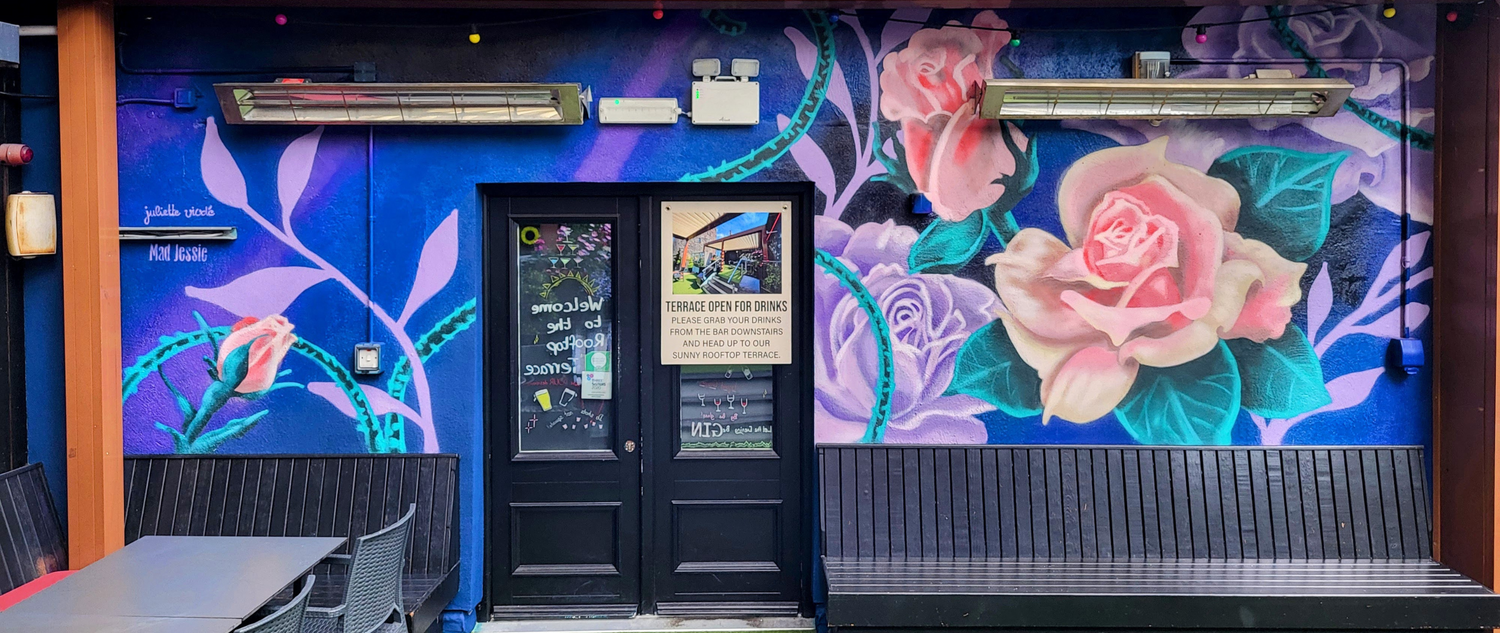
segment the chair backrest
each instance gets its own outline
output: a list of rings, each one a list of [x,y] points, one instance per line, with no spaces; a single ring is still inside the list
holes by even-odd
[[[125,538],[127,543],[148,535],[232,536],[340,536],[349,539],[338,553],[349,554],[356,538],[380,530],[398,519],[412,503],[417,507],[406,571],[410,574],[442,575],[458,566],[458,456],[449,454],[426,454],[330,455],[230,455],[126,456],[124,474],[126,493]]]
[[[68,565],[65,536],[41,464],[37,463],[0,474],[0,593],[4,593],[49,573],[66,569]]]
[[[1179,559],[1429,559],[1432,554],[1425,464],[1421,447],[1093,447],[1015,446],[931,447],[873,445],[821,446],[819,450],[822,545],[826,557],[894,560],[1033,559],[1064,560]]]
[[[304,586],[294,597],[291,601],[267,617],[236,629],[233,633],[300,633],[308,601],[317,577],[309,574],[304,581]]]
[[[366,633],[388,619],[393,613],[399,618],[402,614],[401,591],[401,579],[414,510],[414,504],[401,519],[384,529],[356,539],[353,550],[345,595],[344,629],[345,633]]]

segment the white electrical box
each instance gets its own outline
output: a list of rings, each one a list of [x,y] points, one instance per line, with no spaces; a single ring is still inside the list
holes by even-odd
[[[760,104],[759,83],[748,81],[701,81],[692,83],[692,94],[691,107],[692,123],[696,125],[754,125],[760,122]]]
[[[599,99],[598,108],[598,119],[601,124],[675,124],[682,112],[676,98],[606,98]]]

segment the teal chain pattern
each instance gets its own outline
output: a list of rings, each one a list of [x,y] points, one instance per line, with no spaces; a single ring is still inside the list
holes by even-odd
[[[415,342],[415,347],[421,361],[425,362],[446,343],[473,325],[477,317],[477,299],[470,299],[439,322]],[[403,355],[396,363],[387,384],[387,392],[396,400],[403,400],[411,377],[411,360]],[[387,414],[385,423],[388,441],[387,452],[406,452],[403,432],[404,422],[395,414]]]
[[[883,443],[887,422],[890,416],[895,383],[894,370],[894,357],[890,339],[890,328],[879,305],[855,273],[827,251],[820,249],[816,252],[816,263],[824,270],[835,277],[852,295],[868,319],[878,352],[878,380],[875,392],[875,400],[866,432],[860,441],[864,443]]]
[[[757,149],[744,156],[698,173],[685,175],[679,180],[685,182],[736,182],[751,176],[773,163],[788,151],[811,127],[823,103],[835,60],[835,52],[833,36],[833,24],[824,12],[806,11],[807,16],[813,27],[818,53],[816,64],[801,103],[784,130]]]

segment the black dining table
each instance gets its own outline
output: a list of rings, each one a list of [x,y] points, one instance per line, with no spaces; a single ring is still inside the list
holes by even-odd
[[[238,627],[281,591],[304,577],[311,569],[345,542],[344,537],[224,537],[146,536],[88,566],[0,614],[0,632],[44,630],[57,633],[112,631],[167,633],[227,633]]]

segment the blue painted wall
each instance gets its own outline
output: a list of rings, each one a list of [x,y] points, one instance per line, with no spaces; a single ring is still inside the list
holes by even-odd
[[[213,82],[308,75],[285,67],[374,63],[383,81],[565,81],[589,84],[597,96],[687,96],[694,57],[752,57],[761,60],[762,124],[742,128],[671,127],[229,127],[212,98],[191,110],[128,104],[119,109],[121,225],[236,226],[238,241],[183,250],[140,242],[121,246],[126,451],[247,453],[443,451],[463,456],[463,587],[454,608],[470,609],[482,595],[482,445],[481,182],[807,180],[817,187],[817,247],[827,255],[816,277],[816,433],[819,441],[1318,444],[1426,443],[1431,439],[1430,375],[1397,376],[1382,369],[1385,344],[1405,326],[1428,340],[1433,9],[1414,6],[1385,21],[1371,8],[1268,14],[1262,9],[1030,12],[873,12],[832,21],[822,13],[670,11],[659,21],[645,11],[574,13],[294,12],[278,27],[271,11],[124,9],[120,95],[165,100],[178,88],[211,95]],[[1077,121],[1013,125],[975,119],[967,100],[973,81],[991,77],[1119,76],[1135,50],[1172,50],[1189,76],[1238,76],[1263,65],[1340,76],[1356,85],[1355,104],[1330,120],[1140,124]],[[387,373],[373,381],[347,373],[353,344],[367,339],[384,344]],[[1258,19],[1212,30],[1206,44],[1176,25]],[[56,316],[41,272],[27,308]],[[908,192],[925,193],[938,213],[916,217],[904,208]],[[469,44],[467,24],[534,18],[546,20],[481,27],[482,42]],[[1401,288],[1401,216],[1409,217],[1405,293]],[[1090,32],[1105,25],[1151,27],[1136,32]]]
[[[61,323],[61,257],[39,257],[23,261],[25,342],[26,354],[26,391],[29,460],[43,464],[60,513],[66,521],[64,381]],[[59,127],[57,105],[54,101],[26,99],[22,101],[22,138],[35,152],[34,161],[21,169],[22,189],[57,194],[60,190]],[[21,89],[23,93],[37,95],[57,95],[57,54],[55,37],[28,37],[21,41]]]

